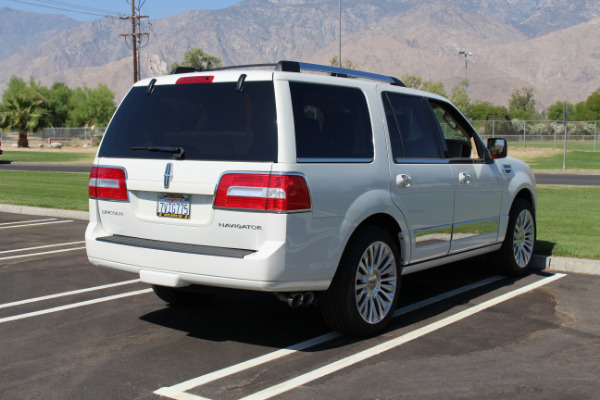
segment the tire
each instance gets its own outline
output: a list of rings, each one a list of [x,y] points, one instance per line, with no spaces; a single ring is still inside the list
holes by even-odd
[[[179,307],[195,307],[208,304],[216,295],[213,293],[205,293],[188,288],[176,288],[155,285],[151,286],[155,294],[161,299],[172,306]]]
[[[494,261],[496,265],[501,272],[511,276],[518,276],[527,273],[531,268],[535,251],[536,231],[536,223],[532,206],[529,202],[523,199],[516,199],[511,209],[509,216],[509,221],[506,234],[505,239],[501,248],[496,254]]]
[[[382,331],[392,317],[399,297],[400,273],[399,254],[396,242],[386,230],[373,226],[369,226],[356,233],[349,242],[343,255],[334,278],[328,290],[322,295],[319,305],[324,319],[333,330],[346,334],[356,336],[367,336]]]

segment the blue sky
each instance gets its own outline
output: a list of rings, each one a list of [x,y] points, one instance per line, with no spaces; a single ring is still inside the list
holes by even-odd
[[[7,7],[20,10],[40,13],[59,14],[81,21],[89,21],[99,18],[103,15],[113,15],[116,13],[131,14],[131,0],[104,0],[100,1],[86,0],[0,0],[0,7]],[[161,18],[192,10],[204,10],[226,8],[243,0],[135,0],[136,7],[142,3],[142,14],[147,15],[152,19]],[[81,12],[71,12],[67,10],[77,10]],[[105,12],[105,11],[113,12],[111,14]]]

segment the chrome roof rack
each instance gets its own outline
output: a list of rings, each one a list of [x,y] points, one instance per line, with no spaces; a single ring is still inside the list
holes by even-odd
[[[360,78],[373,80],[387,83],[398,86],[406,87],[404,83],[398,79],[394,77],[384,75],[376,74],[358,70],[349,69],[330,66],[292,61],[280,61],[275,68],[280,71],[294,72],[309,71],[328,73],[335,76]]]
[[[241,65],[222,67],[211,69],[206,71],[233,70],[255,68],[274,68],[278,71],[289,72],[296,72],[309,71],[327,73],[339,77],[346,77],[368,79],[387,83],[398,86],[406,87],[405,83],[394,77],[357,70],[301,62],[281,60],[276,64],[259,64]],[[172,74],[200,71],[196,69],[187,67],[180,67],[172,72]]]

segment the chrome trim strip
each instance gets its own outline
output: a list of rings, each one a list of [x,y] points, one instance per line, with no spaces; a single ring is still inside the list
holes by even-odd
[[[454,225],[453,237],[452,240],[456,240],[493,233],[497,232],[499,228],[500,222],[499,216],[494,218],[484,219],[480,220],[465,222]]]
[[[443,243],[449,243],[452,239],[453,229],[452,225],[446,225],[437,227],[418,230],[413,231],[415,242],[417,248]]]

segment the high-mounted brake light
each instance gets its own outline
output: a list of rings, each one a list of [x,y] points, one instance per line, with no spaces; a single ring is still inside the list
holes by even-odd
[[[192,76],[188,77],[184,77],[180,78],[176,81],[176,84],[193,84],[208,83],[212,83],[214,79],[214,76]]]
[[[232,173],[223,175],[218,186],[214,203],[214,208],[243,209],[279,212],[306,211],[311,210],[311,202],[310,195],[306,181],[303,176],[294,174],[263,174]]]
[[[126,183],[126,173],[125,169],[113,167],[97,167],[93,166],[91,170],[89,182],[89,197],[93,199],[116,200],[128,201],[128,195]]]

